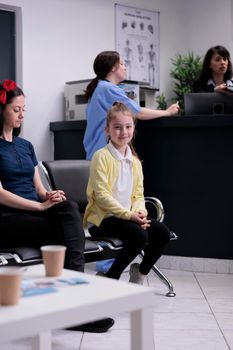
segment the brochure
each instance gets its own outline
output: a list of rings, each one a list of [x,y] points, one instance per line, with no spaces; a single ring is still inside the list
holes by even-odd
[[[51,278],[45,277],[47,278],[34,279],[28,278],[23,278],[21,285],[22,297],[26,297],[35,295],[51,293],[60,291],[59,290],[59,289],[64,287],[71,286],[88,283],[87,281],[79,277],[75,277],[65,278],[62,277],[58,278]]]

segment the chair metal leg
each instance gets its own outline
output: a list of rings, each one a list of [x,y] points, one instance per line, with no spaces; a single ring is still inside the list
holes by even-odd
[[[165,294],[167,295],[165,296],[172,297],[176,296],[176,294],[173,289],[173,286],[169,279],[156,267],[156,265],[155,264],[152,268],[152,270],[159,278],[168,288],[169,291]]]
[[[152,270],[163,283],[167,286],[169,291],[165,294],[167,295],[165,296],[172,297],[176,296],[176,294],[173,289],[173,286],[169,279],[162,273],[156,265],[153,265]],[[144,252],[143,252],[139,255],[141,259],[142,257],[143,259]]]

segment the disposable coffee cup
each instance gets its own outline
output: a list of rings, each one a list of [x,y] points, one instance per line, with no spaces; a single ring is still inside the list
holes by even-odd
[[[0,305],[14,305],[18,303],[20,298],[21,288],[21,283],[22,269],[18,267],[1,267],[0,270]]]
[[[45,268],[45,270],[46,276],[55,277],[61,276],[64,265],[65,257],[66,246],[58,245],[46,245],[48,246],[43,246],[40,248],[42,253],[43,261]]]

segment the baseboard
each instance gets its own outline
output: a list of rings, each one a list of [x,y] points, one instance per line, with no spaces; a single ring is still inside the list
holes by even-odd
[[[171,256],[163,255],[158,261],[155,265],[159,268],[188,271],[199,272],[220,273],[233,274],[233,260],[217,259],[203,258],[189,257]]]

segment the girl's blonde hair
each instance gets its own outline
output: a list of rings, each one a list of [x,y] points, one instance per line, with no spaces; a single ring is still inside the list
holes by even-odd
[[[131,109],[129,108],[124,104],[120,102],[114,102],[112,106],[108,111],[107,114],[106,127],[109,127],[110,123],[114,118],[116,113],[118,113],[120,112],[124,114],[130,115],[134,124],[135,127],[136,125],[136,119]],[[134,132],[133,139],[130,141],[129,146],[132,152],[132,154],[138,158],[139,158],[133,146],[132,142],[135,136],[135,129]]]

